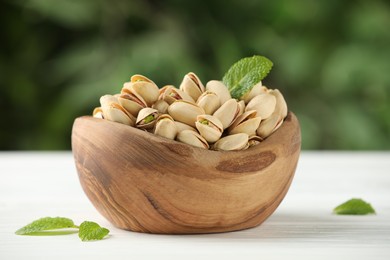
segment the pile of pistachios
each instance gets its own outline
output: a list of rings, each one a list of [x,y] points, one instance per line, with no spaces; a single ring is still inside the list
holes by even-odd
[[[278,129],[287,115],[287,105],[282,94],[276,89],[269,89],[260,82],[238,100],[232,98],[228,89],[221,81],[211,80],[204,86],[197,75],[191,72],[184,76],[179,88],[169,85],[159,88],[153,81],[143,75],[133,75],[129,82],[125,82],[119,94],[101,96],[100,101],[101,106],[94,109],[93,117],[113,121],[141,129],[163,137],[206,149],[221,150],[242,150],[258,144]]]

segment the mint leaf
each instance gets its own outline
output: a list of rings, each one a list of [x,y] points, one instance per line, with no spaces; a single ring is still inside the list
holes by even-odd
[[[42,235],[43,231],[62,229],[69,228],[76,228],[78,227],[74,225],[74,223],[71,219],[60,217],[46,217],[34,221],[31,223],[21,228],[15,232],[15,234],[20,235]],[[60,231],[58,234],[62,234]],[[66,234],[67,232],[63,233]]]
[[[222,81],[228,88],[232,97],[238,99],[242,97],[246,93],[250,91],[254,85],[258,83],[267,76],[271,69],[274,64],[268,59],[265,57],[256,55],[252,57],[248,57],[244,58],[233,64],[224,76]]]
[[[335,214],[342,215],[358,215],[375,214],[375,211],[371,205],[361,199],[354,198],[347,201],[336,207],[333,211]]]
[[[104,238],[110,231],[107,229],[99,226],[96,222],[85,221],[80,225],[79,230],[79,238],[83,241],[100,240]]]

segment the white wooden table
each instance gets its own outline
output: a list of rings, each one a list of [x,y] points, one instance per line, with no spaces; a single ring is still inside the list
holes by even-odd
[[[285,199],[273,215],[259,227],[238,232],[204,235],[156,235],[135,233],[121,230],[114,227],[97,212],[84,194],[79,183],[71,152],[0,152],[0,259],[173,259],[205,259],[209,258],[228,259],[379,259],[390,259],[390,152],[302,152],[294,181]],[[78,224],[85,220],[95,221],[111,230],[110,237],[101,241],[93,242],[81,242],[76,235],[36,237],[15,235],[14,231],[32,221],[45,216],[62,216],[71,218]],[[377,215],[363,216],[339,216],[331,214],[333,207],[353,197],[360,197],[371,203],[377,211]]]

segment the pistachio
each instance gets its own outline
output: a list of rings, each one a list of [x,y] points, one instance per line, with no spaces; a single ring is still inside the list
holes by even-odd
[[[191,96],[193,100],[197,100],[199,97],[205,90],[204,86],[196,74],[192,72],[186,74],[183,79],[179,89]]]
[[[209,149],[209,146],[206,140],[200,135],[198,133],[191,130],[184,130],[180,132],[179,132],[177,136],[177,140],[181,142],[205,149]]]
[[[158,116],[158,111],[155,109],[147,107],[148,108],[145,108],[141,109],[137,117],[136,123],[136,127],[138,128],[145,129],[152,129],[154,126],[156,122],[156,120]]]
[[[240,100],[239,102],[238,100],[239,110],[238,116],[242,115],[245,111],[245,102],[242,100]]]
[[[204,109],[193,103],[188,102],[179,100],[171,104],[168,109],[168,113],[171,115],[174,120],[187,124],[195,128],[195,124],[197,116],[200,115],[205,114],[205,113]]]
[[[248,140],[249,136],[245,133],[240,133],[236,134],[230,135],[224,137],[220,139],[213,145],[213,149],[218,150],[232,151],[233,150],[242,150],[248,148]]]
[[[245,104],[248,104],[252,98],[253,98],[258,95],[267,93],[268,91],[267,87],[264,86],[263,87],[261,81],[254,86],[253,87],[248,93],[244,94],[241,98],[241,100],[244,100]]]
[[[148,106],[146,102],[141,95],[140,95],[135,91],[134,90],[132,84],[129,82],[125,83],[118,98],[119,103],[130,113],[134,116],[137,116],[138,112],[143,108]]]
[[[276,104],[276,100],[275,96],[269,93],[264,93],[266,94],[261,94],[254,97],[247,105],[245,109],[247,111],[254,110],[257,112],[257,116],[262,117],[260,118],[265,119],[269,117],[274,112]]]
[[[255,135],[261,121],[261,117],[257,117],[255,109],[244,113],[237,118],[229,128],[228,131],[229,134],[245,133],[249,135]]]
[[[280,125],[282,121],[279,114],[274,114],[272,115],[260,123],[260,124],[257,130],[256,131],[257,135],[264,139],[266,138],[274,132]]]
[[[205,110],[206,114],[211,115],[220,107],[220,101],[218,97],[214,92],[206,91],[200,96],[199,97],[197,101],[197,105],[201,107]]]
[[[154,134],[173,140],[174,140],[177,134],[177,128],[174,121],[172,117],[167,114],[162,114],[164,115],[160,115],[156,121],[154,132]]]
[[[142,97],[148,106],[150,106],[155,102],[156,102],[159,96],[159,89],[157,85],[152,81],[146,77],[141,75],[134,75],[131,77],[131,81],[130,83],[132,87],[132,89]]]
[[[224,103],[230,99],[231,99],[231,96],[229,91],[227,87],[220,81],[214,80],[210,80],[206,85],[206,91],[210,91],[215,93],[218,97],[220,101],[220,105],[224,104]]]
[[[121,106],[117,103],[110,103],[102,107],[104,118],[110,121],[121,123],[127,125],[134,126],[134,117],[130,114]]]
[[[236,100],[234,99],[230,99],[224,103],[217,111],[215,111],[213,115],[218,118],[221,122],[223,126],[223,130],[229,127],[237,116],[240,110],[239,106]]]
[[[199,115],[195,124],[197,129],[202,137],[204,137],[204,138],[207,142],[212,143],[216,142],[221,136],[223,132],[223,126],[219,119],[217,117],[209,115]]]

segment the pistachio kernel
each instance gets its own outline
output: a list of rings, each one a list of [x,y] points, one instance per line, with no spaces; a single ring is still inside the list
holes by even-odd
[[[149,114],[146,118],[145,116],[144,123],[145,124],[149,123],[155,119],[155,117],[152,113],[150,116]]]

